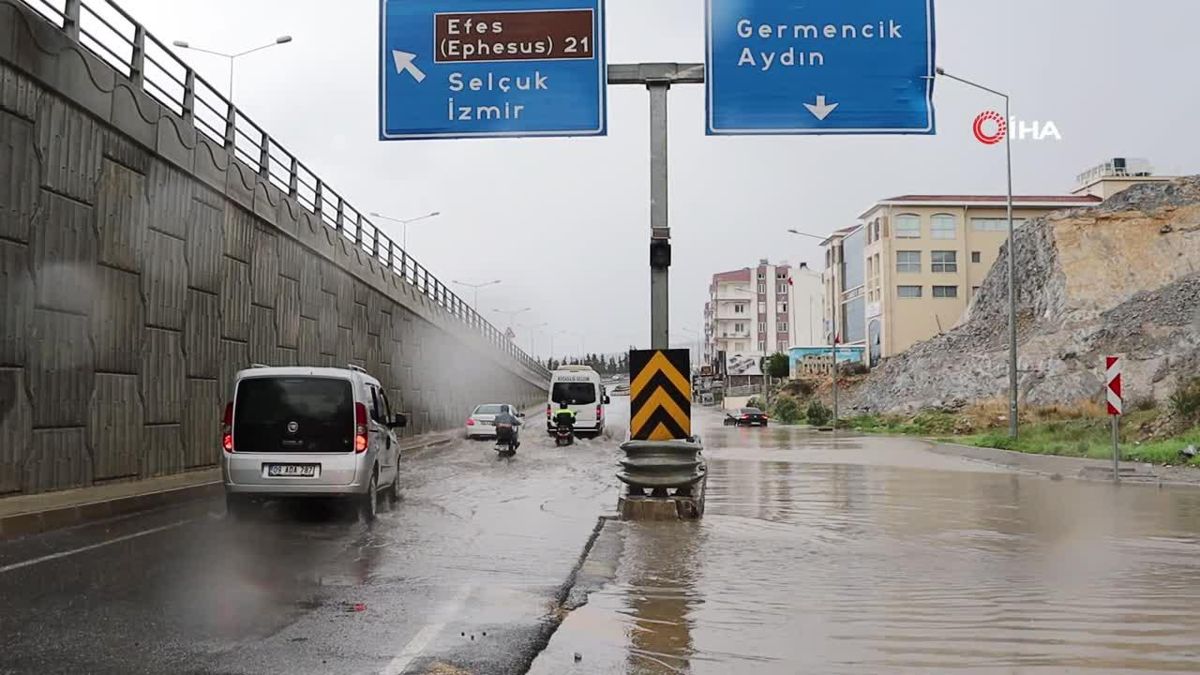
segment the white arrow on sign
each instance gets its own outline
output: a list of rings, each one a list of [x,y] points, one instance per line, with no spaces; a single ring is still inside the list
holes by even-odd
[[[818,95],[816,98],[816,105],[805,103],[805,107],[819,120],[822,121],[828,117],[839,105],[838,103],[827,104],[825,95]]]
[[[398,50],[393,50],[393,56],[398,75],[406,71],[412,76],[417,83],[421,83],[426,77],[425,73],[413,62],[417,56],[416,54]]]

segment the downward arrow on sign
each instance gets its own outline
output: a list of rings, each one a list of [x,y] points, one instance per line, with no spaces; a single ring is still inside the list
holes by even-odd
[[[397,50],[393,50],[393,56],[397,73],[401,74],[407,71],[414,78],[417,83],[421,83],[425,79],[426,75],[420,68],[415,65],[414,61],[417,55],[413,53]]]
[[[816,105],[804,103],[805,107],[819,120],[822,121],[828,117],[839,105],[838,103],[826,104],[826,96],[819,94],[816,98]]]

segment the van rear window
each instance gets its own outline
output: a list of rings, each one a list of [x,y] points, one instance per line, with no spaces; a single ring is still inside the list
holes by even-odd
[[[294,378],[251,378],[240,381],[237,389],[234,422],[234,448],[240,452],[314,452],[335,453],[348,452],[353,449],[353,400],[350,382],[331,378],[298,377]]]
[[[551,401],[559,404],[564,403],[570,405],[586,405],[595,403],[597,399],[595,383],[588,383],[558,382],[553,385]]]

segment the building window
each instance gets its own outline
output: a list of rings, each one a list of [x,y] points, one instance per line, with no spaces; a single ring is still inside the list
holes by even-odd
[[[788,306],[786,302],[778,304],[778,312],[785,314],[788,312]]]
[[[1008,228],[1008,223],[1007,218],[972,218],[971,221],[973,230],[981,232],[1006,232]],[[1025,219],[1014,219],[1014,229],[1018,228],[1024,225]]]
[[[957,224],[955,217],[949,214],[937,214],[931,217],[931,235],[933,239],[948,240],[956,240]]]
[[[744,323],[734,323],[734,332],[739,334],[744,333],[746,329]]]
[[[923,294],[923,286],[907,285],[902,285],[897,287],[897,296],[900,298],[921,298]]]
[[[777,331],[781,334],[788,334],[788,326],[785,320],[779,326]]]
[[[896,238],[920,238],[921,234],[921,222],[919,216],[908,214],[896,215],[894,226],[895,234]]]
[[[957,264],[957,251],[933,251],[931,254],[931,271],[935,273],[955,273],[958,271]]]
[[[879,218],[878,218],[873,222],[874,238],[877,241],[881,239],[881,222]]]
[[[933,293],[932,294],[934,298],[958,298],[958,286],[932,286]]]
[[[971,297],[972,299],[977,295],[980,288],[979,286],[973,286],[971,290]]]
[[[758,285],[758,293],[763,294],[767,293],[766,292],[766,286],[763,282]]]
[[[921,251],[897,251],[897,265],[896,269],[898,273],[921,273]]]
[[[734,314],[744,314],[746,307],[744,304],[734,304]]]
[[[765,333],[767,329],[767,326],[765,322],[760,322],[759,325],[759,332],[761,333]]]
[[[981,252],[977,251],[971,252],[971,263],[981,263]]]

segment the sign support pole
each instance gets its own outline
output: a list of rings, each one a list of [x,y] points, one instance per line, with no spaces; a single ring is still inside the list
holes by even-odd
[[[670,244],[669,210],[668,99],[670,88],[675,84],[701,84],[705,83],[704,64],[641,63],[637,64],[611,64],[608,68],[608,83],[612,85],[642,85],[649,91],[650,107],[651,248],[651,348],[658,350],[669,349],[669,288]]]
[[[1112,421],[1113,466],[1114,476],[1114,482],[1120,482],[1119,465],[1120,460],[1119,437],[1119,424],[1120,416],[1115,415],[1111,417]]]
[[[668,96],[671,84],[669,80],[647,82],[650,102],[650,168],[651,190],[651,245],[669,244],[670,238],[669,220],[668,111]],[[659,350],[669,349],[669,265],[658,264],[652,253],[651,282],[651,348]]]

